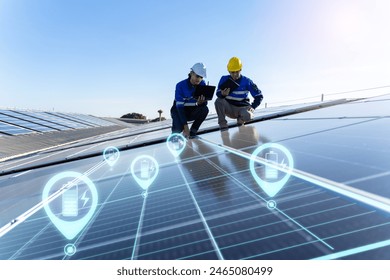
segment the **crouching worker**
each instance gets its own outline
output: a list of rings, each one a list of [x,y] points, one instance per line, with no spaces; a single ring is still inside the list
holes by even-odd
[[[176,84],[175,97],[171,110],[172,124],[172,133],[181,133],[182,131],[184,137],[195,138],[198,131],[201,125],[207,116],[209,111],[205,98],[202,94],[196,100],[193,96],[196,86],[206,84],[202,79],[207,77],[206,72],[206,66],[202,63],[196,63],[192,67],[187,79],[183,80]],[[189,129],[188,121],[194,121]]]
[[[253,81],[245,76],[241,75],[242,63],[240,59],[236,57],[232,57],[228,62],[227,69],[230,75],[222,76],[219,82],[217,92],[217,98],[215,102],[215,106],[218,117],[218,123],[221,130],[227,130],[228,128],[226,117],[236,119],[239,126],[253,119],[253,112],[260,104],[263,98],[261,91]],[[250,93],[254,99],[252,103],[249,103],[248,93]],[[229,79],[234,81],[230,82],[230,87],[224,87],[228,82]]]

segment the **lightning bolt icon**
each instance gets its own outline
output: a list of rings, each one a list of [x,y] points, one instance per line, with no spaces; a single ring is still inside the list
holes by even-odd
[[[87,197],[86,196],[86,192],[88,191],[85,191],[82,196],[81,199],[82,201],[83,199],[84,203],[82,207],[84,207],[89,200],[91,198]]]

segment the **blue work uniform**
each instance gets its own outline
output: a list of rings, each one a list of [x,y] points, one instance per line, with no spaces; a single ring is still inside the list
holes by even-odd
[[[254,110],[260,105],[263,98],[262,92],[252,80],[246,77],[241,75],[239,79],[234,81],[241,85],[233,91],[229,93],[226,97],[222,95],[220,86],[232,76],[227,75],[226,76],[222,76],[218,85],[218,89],[216,95],[220,98],[225,98],[227,102],[235,106],[242,107],[247,106],[251,106]],[[249,97],[248,99],[249,92],[254,99],[251,105],[249,102]]]
[[[172,133],[179,133],[183,131],[184,125],[188,125],[188,121],[194,121],[190,129],[190,136],[195,136],[200,126],[207,116],[209,111],[207,106],[207,102],[205,102],[200,105],[197,104],[197,100],[193,96],[196,87],[190,83],[190,77],[176,84],[175,99],[173,105],[171,109],[172,125]],[[201,80],[200,85],[205,85],[205,81]]]

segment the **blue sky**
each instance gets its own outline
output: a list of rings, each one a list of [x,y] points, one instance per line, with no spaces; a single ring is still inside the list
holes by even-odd
[[[176,83],[186,78],[190,68],[195,62],[204,62],[207,67],[209,84],[217,84],[221,76],[227,74],[226,65],[230,57],[239,56],[244,64],[242,74],[251,78],[263,92],[265,101],[270,105],[285,101],[331,93],[389,85],[390,61],[390,0],[356,0],[245,0],[241,1],[219,0],[214,1],[156,0],[135,1],[129,0],[102,1],[98,0],[0,0],[0,92],[2,108],[23,108],[67,112],[74,112],[104,116],[117,117],[130,112],[142,113],[149,118],[157,118],[159,109],[163,110],[163,116],[169,118],[169,110],[172,105]],[[215,112],[213,101],[209,105],[211,111]]]

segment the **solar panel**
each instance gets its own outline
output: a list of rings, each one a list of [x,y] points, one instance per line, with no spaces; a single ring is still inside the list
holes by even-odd
[[[80,119],[84,120],[99,126],[109,126],[114,124],[110,122],[90,115],[75,114],[73,114],[71,115]]]
[[[74,114],[66,113],[55,112],[51,112],[50,114],[56,116],[61,117],[59,118],[64,118],[68,120],[74,121],[90,127],[96,127],[98,126],[90,122],[83,120],[79,118],[74,117]]]
[[[30,122],[38,124],[48,128],[48,129],[44,131],[56,131],[60,130],[55,124],[33,117],[33,114],[29,115],[28,113],[20,112],[22,111],[17,112],[8,110],[0,110],[0,112],[6,115],[15,117],[16,118],[20,118]]]
[[[32,122],[29,120],[17,118],[10,115],[6,115],[5,113],[0,112],[0,120],[7,123],[15,125],[21,127],[29,129],[33,131],[39,132],[43,132],[52,131],[53,129],[39,124],[34,122]]]
[[[66,119],[73,120],[79,123],[82,123],[86,125],[95,127],[106,126],[111,126],[116,124],[113,123],[90,115],[71,113],[62,113],[58,112],[54,113],[55,112],[50,112],[50,114],[58,116]]]
[[[23,128],[0,121],[0,132],[5,134],[7,135],[11,135],[26,134],[31,133],[34,131],[27,129]]]
[[[21,186],[9,180],[1,181],[3,189],[0,207],[3,229],[11,224],[3,217],[17,217],[9,213],[26,213],[42,200],[42,189],[59,171],[70,170],[84,174],[93,182],[98,194],[96,209],[86,225],[72,238],[65,238],[62,226],[54,225],[46,209],[40,208],[22,222],[0,237],[0,259],[237,259],[390,259],[390,184],[390,135],[385,128],[390,125],[388,116],[376,115],[377,102],[364,103],[364,116],[346,115],[349,106],[360,106],[358,102],[293,115],[232,128],[224,132],[217,131],[201,134],[200,138],[190,140],[176,159],[165,142],[121,151],[119,159],[112,166],[101,156],[35,170],[25,175],[31,184],[22,203],[13,203],[18,197],[12,190]],[[139,135],[140,141],[168,137],[170,132],[168,128]],[[71,243],[78,249],[74,254],[64,253],[66,243]],[[84,203],[87,198],[79,192],[79,203]],[[389,108],[390,101],[382,100],[381,106]],[[215,121],[210,120],[203,128],[215,126]],[[53,200],[54,205],[64,199],[62,195]],[[288,178],[284,183],[279,185],[278,178]],[[134,172],[134,164],[140,168],[140,173]],[[157,163],[147,161],[151,156]],[[109,146],[120,142],[112,141]],[[78,190],[83,190],[81,183]]]
[[[88,128],[88,126],[81,124],[80,123],[65,119],[61,117],[53,115],[52,113],[44,112],[35,112],[35,114],[41,118],[45,119],[51,122],[53,122],[68,128],[69,129]]]
[[[24,111],[26,110],[11,111],[9,110],[5,112],[9,113],[7,114],[17,117],[21,117],[27,120],[29,120],[43,125],[51,128],[55,128],[52,130],[68,130],[69,128],[58,124],[53,122],[48,121],[42,118],[42,116],[38,115],[33,111]]]

